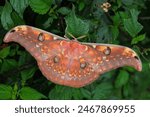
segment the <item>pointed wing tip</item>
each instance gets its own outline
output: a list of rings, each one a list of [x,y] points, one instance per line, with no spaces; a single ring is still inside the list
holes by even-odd
[[[11,41],[12,41],[11,36],[9,35],[11,35],[9,31],[5,36],[3,40],[3,42],[7,43]]]
[[[135,64],[132,64],[134,68],[138,71],[142,71],[142,64],[141,60],[136,52],[132,50],[134,58],[133,61],[134,59],[133,63]],[[132,61],[131,60],[131,62],[132,62]]]
[[[30,27],[26,25],[19,25],[15,27],[14,27],[7,32],[3,40],[6,44],[7,43],[13,41],[13,36],[15,33],[16,32],[20,29],[22,29],[26,30],[28,28],[26,27]]]
[[[130,48],[126,47],[124,51],[124,53],[128,55],[129,53],[129,55],[132,59],[132,61],[130,61],[129,65],[133,66],[137,71],[142,71],[142,64],[141,60],[136,52]]]
[[[137,61],[136,70],[138,71],[142,71],[142,64],[140,59],[138,60]]]

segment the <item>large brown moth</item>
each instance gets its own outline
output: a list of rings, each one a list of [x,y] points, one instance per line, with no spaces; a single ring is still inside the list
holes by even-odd
[[[18,43],[24,47],[36,60],[38,64],[39,68],[44,76],[49,80],[55,83],[72,87],[82,87],[93,82],[94,81],[99,77],[99,75],[116,68],[124,66],[131,66],[135,68],[136,70],[141,71],[142,69],[142,65],[140,60],[137,54],[131,49],[127,47],[116,45],[109,44],[89,43],[82,43],[74,40],[70,40],[56,35],[45,31],[40,29],[25,25],[21,25],[14,28],[8,32],[4,38],[4,42],[11,42],[13,41]]]

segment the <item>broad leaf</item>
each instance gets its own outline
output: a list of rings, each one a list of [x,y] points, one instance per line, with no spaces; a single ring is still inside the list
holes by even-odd
[[[82,93],[81,93],[80,89],[77,89],[65,86],[56,85],[54,89],[52,89],[49,93],[49,99],[58,99],[62,100],[71,99],[82,99],[83,97]]]
[[[89,30],[89,23],[88,23],[85,21],[79,18],[77,18],[77,16],[75,14],[74,8],[72,11],[65,19],[67,26],[65,30],[65,35],[66,33],[67,37],[69,37],[71,36],[67,34],[70,33],[75,37],[76,37],[76,38],[84,35],[88,35],[87,34]]]
[[[15,20],[14,24],[15,26],[20,25],[21,25],[25,24],[24,20],[15,12],[12,12],[11,16],[13,20],[14,22]]]
[[[115,40],[116,40],[119,34],[119,31],[117,26],[113,26],[111,27],[112,35],[112,39]]]
[[[1,21],[2,25],[4,28],[4,29],[8,30],[14,26],[14,23],[11,17],[12,9],[12,8],[9,2],[6,1],[5,6],[3,8],[1,16]]]
[[[109,97],[110,97],[113,90],[112,84],[110,83],[102,82],[104,83],[99,84],[96,88],[92,93],[93,93],[93,99],[109,99]]]
[[[33,11],[40,14],[46,14],[49,10],[51,7],[53,0],[29,0],[29,4]]]
[[[26,100],[36,100],[46,98],[46,96],[34,89],[29,87],[24,87],[20,90],[19,94],[21,99]]]
[[[139,12],[133,9],[133,10],[130,11],[131,17],[132,18],[124,19],[123,21],[124,27],[126,31],[130,34],[130,36],[134,37],[142,30],[143,26],[137,21]]]
[[[32,78],[35,73],[35,71],[38,69],[35,67],[31,67],[33,68],[26,69],[22,71],[21,72],[21,76],[22,80],[28,80],[28,79]]]
[[[72,97],[72,90],[71,92],[72,88],[64,86],[56,85],[55,88],[52,89],[49,93],[49,99],[57,99],[62,100],[71,99]]]
[[[10,50],[10,46],[9,46],[7,47],[6,47],[1,50],[0,51],[0,58],[6,58],[9,54]]]
[[[23,18],[23,14],[25,9],[28,5],[28,0],[19,0],[21,1],[15,0],[10,0],[10,2],[15,11],[18,13],[21,18]]]
[[[88,90],[84,88],[81,88],[81,92],[84,98],[89,99],[91,99],[92,95],[92,93]]]
[[[12,87],[7,85],[1,84],[0,85],[0,99],[11,99],[12,95]]]
[[[1,67],[0,73],[8,71],[16,68],[17,66],[18,65],[16,60],[12,59],[4,59]]]
[[[120,70],[119,74],[116,79],[115,82],[115,86],[116,88],[120,88],[126,84],[128,82],[129,78],[129,73],[128,72],[124,70]]]
[[[132,5],[134,1],[132,0],[122,0],[122,3],[126,5]]]

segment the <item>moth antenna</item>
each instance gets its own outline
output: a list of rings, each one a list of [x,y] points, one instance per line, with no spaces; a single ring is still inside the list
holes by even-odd
[[[64,37],[64,38],[70,40],[65,34]]]
[[[74,35],[69,32],[66,33],[74,39],[72,40],[78,41],[76,37],[72,36]]]
[[[84,35],[77,38],[78,39],[82,39],[86,37],[86,35]]]
[[[68,32],[67,32],[69,36],[70,36],[76,41],[78,41],[78,39],[81,39],[86,37],[86,35],[81,35],[83,36],[77,37],[77,38],[72,35],[74,34],[72,34]],[[65,38],[67,38],[68,40],[68,38],[65,34]]]

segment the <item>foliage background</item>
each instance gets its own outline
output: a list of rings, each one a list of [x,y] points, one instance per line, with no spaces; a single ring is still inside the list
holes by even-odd
[[[0,3],[0,69],[0,99],[150,99],[150,66],[149,62],[150,47],[150,32],[149,28],[150,24],[150,1],[146,0],[1,0]],[[54,84],[46,79],[41,73],[38,68],[34,58],[22,47],[16,43],[11,43],[7,44],[3,42],[3,38],[7,31],[13,27],[21,24],[25,24],[43,29],[61,36],[64,36],[67,31],[71,32],[75,37],[86,35],[86,38],[79,41],[105,43],[109,43],[123,45],[127,46],[135,50],[138,54],[142,60],[143,68],[142,72],[138,72],[130,67],[126,67],[120,68],[116,70],[111,71],[100,76],[100,78],[93,83],[87,86],[78,89]],[[104,12],[104,11],[101,7],[101,5],[106,2],[110,2],[111,6],[108,10],[108,12]]]

